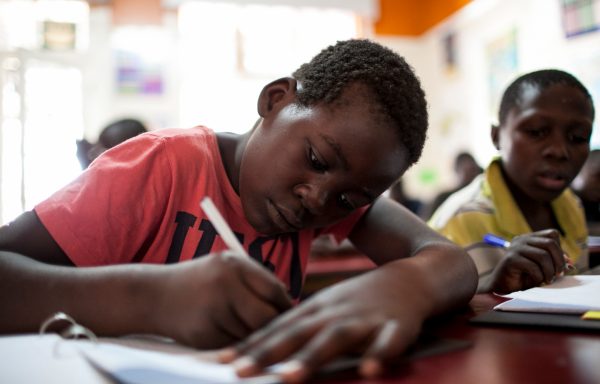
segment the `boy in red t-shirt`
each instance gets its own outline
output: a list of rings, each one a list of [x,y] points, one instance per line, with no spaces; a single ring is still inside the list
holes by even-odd
[[[1,332],[30,332],[36,330],[42,320],[55,311],[64,311],[102,336],[135,333],[159,334],[202,349],[237,345],[221,352],[223,361],[235,360],[239,375],[251,375],[269,364],[289,360],[283,380],[304,380],[333,357],[362,350],[361,373],[370,377],[381,373],[384,364],[398,358],[416,340],[423,323],[429,317],[467,303],[477,286],[475,267],[465,252],[438,234],[398,204],[379,196],[419,158],[426,138],[427,116],[424,93],[410,66],[393,51],[368,40],[348,40],[329,46],[292,75],[266,84],[258,98],[259,121],[246,135],[217,133],[203,127],[186,130],[162,130],[141,135],[104,153],[74,182],[0,230],[0,305],[3,309],[0,325]],[[347,237],[355,246],[382,267],[331,287],[292,308],[292,300],[300,291],[311,240],[323,233],[332,233],[340,240]],[[206,194],[215,201],[252,259],[231,256],[198,205]]]

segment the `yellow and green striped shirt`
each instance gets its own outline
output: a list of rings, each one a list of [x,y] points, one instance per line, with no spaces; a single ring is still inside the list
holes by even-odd
[[[503,250],[492,248],[482,241],[483,235],[490,233],[500,236],[510,241],[514,236],[533,232],[513,198],[504,180],[498,159],[494,159],[483,174],[477,177],[472,183],[449,197],[436,211],[428,223],[431,227],[459,245],[465,247],[474,258],[480,274],[488,272],[503,254]],[[583,209],[579,200],[568,187],[561,195],[551,202],[555,216],[563,232],[560,237],[560,243],[563,250],[575,264],[580,272],[589,266],[587,243],[588,233]]]

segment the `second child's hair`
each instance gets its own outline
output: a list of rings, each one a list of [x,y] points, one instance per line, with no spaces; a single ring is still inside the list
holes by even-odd
[[[503,126],[509,113],[514,108],[520,108],[525,90],[529,87],[533,87],[542,90],[554,85],[564,85],[573,87],[581,91],[584,96],[589,100],[592,107],[592,119],[595,113],[592,98],[586,87],[574,76],[564,71],[555,69],[545,69],[528,73],[517,78],[507,87],[502,97],[499,110],[499,124]]]
[[[331,104],[337,100],[348,86],[356,83],[365,84],[375,97],[377,103],[385,118],[390,121],[397,127],[400,140],[407,150],[408,165],[412,165],[420,158],[426,137],[428,122],[427,107],[424,92],[411,66],[400,56],[391,50],[377,43],[364,39],[341,41],[324,49],[309,62],[302,65],[292,74],[301,84],[297,96],[300,105],[309,106],[320,103]]]

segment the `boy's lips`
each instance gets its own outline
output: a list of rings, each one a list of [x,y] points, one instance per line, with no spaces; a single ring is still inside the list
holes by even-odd
[[[563,174],[555,172],[542,172],[536,176],[536,179],[540,185],[544,188],[552,190],[561,190],[567,187],[567,178]]]
[[[272,200],[268,200],[267,210],[273,224],[277,227],[283,232],[294,232],[300,230],[302,226],[301,221],[297,219],[297,217],[285,209],[278,207]]]

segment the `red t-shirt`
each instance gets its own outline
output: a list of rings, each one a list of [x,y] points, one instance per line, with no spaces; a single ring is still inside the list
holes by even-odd
[[[331,233],[340,241],[345,238],[367,208],[360,209],[334,225],[320,230],[307,229],[296,233],[274,236],[260,235],[245,219],[240,199],[229,182],[222,161],[214,132],[205,126],[186,129],[164,129],[140,135],[121,144],[104,153],[84,172],[75,180],[35,207],[36,213],[54,239],[76,266],[93,266],[135,262],[154,263],[173,263],[228,249],[198,204],[204,196],[210,196],[251,257],[271,269],[288,287],[292,296],[297,298],[300,293],[312,240],[320,234]]]

